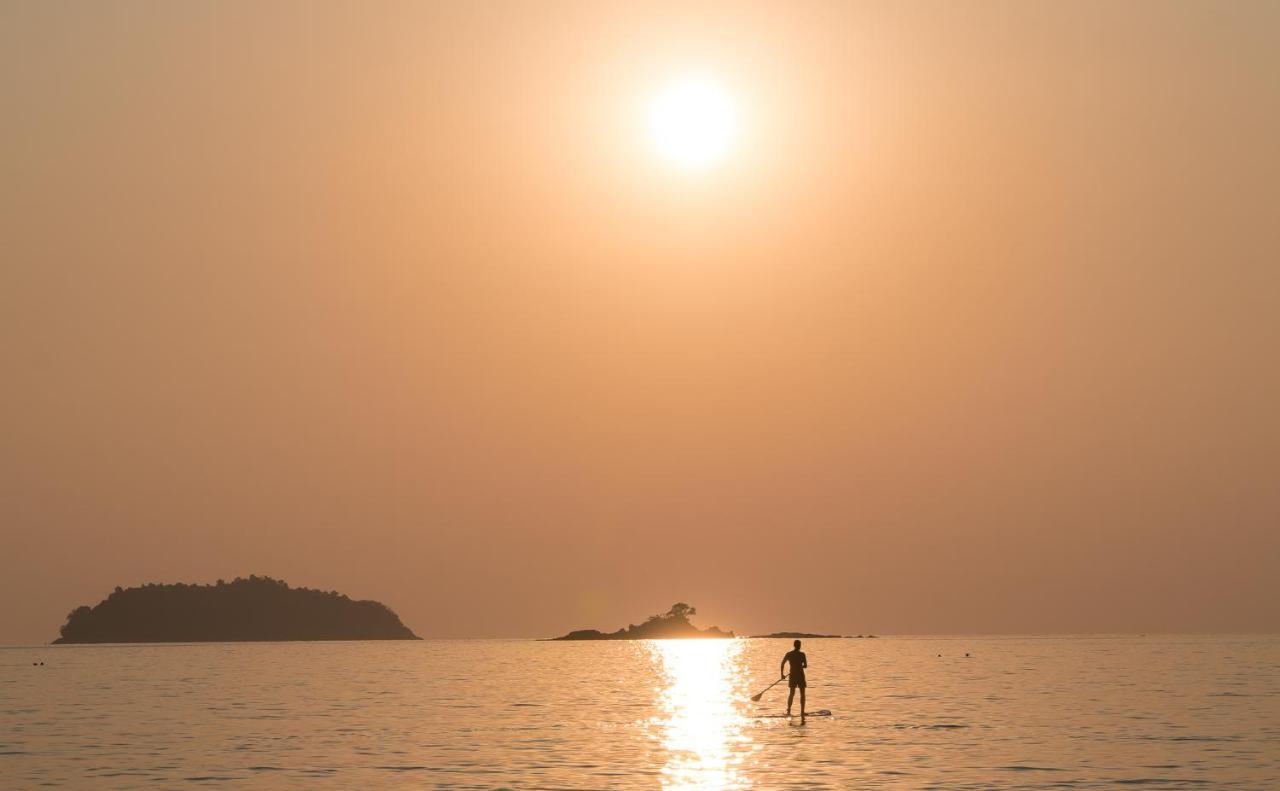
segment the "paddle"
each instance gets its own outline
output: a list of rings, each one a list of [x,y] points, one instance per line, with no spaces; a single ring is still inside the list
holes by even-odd
[[[759,693],[751,697],[752,702],[759,702],[765,692],[766,692],[774,686],[784,680],[786,679],[786,675],[775,681]]]

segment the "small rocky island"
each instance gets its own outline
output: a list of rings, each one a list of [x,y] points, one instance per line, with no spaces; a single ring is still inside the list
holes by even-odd
[[[683,602],[677,602],[665,613],[650,616],[645,622],[639,625],[633,624],[608,634],[594,629],[577,630],[557,638],[551,638],[556,641],[629,640],[684,638],[731,638],[735,636],[732,631],[722,631],[714,625],[702,631],[690,623],[689,617],[696,614],[696,609]]]
[[[794,632],[777,632],[763,635],[752,635],[751,639],[772,639],[776,638],[799,639],[814,639],[843,638],[843,635],[835,634],[825,634]]]
[[[760,635],[751,635],[751,639],[775,639],[779,638],[794,639],[850,639],[875,638],[877,635],[865,635],[859,634],[855,636],[851,635],[809,633],[799,632],[777,632],[773,633]]]
[[[55,644],[114,643],[355,640],[419,640],[387,606],[375,601],[355,601],[340,593],[290,587],[283,581],[253,575],[227,583],[221,580],[212,585],[186,584],[150,584],[127,589],[119,588],[94,607],[80,606],[71,612]]]

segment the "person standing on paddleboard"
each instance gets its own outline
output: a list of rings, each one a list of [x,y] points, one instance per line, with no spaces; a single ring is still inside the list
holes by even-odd
[[[801,650],[801,641],[797,639],[793,642],[794,648],[783,657],[780,668],[783,677],[787,677],[786,666],[790,664],[789,683],[789,693],[787,703],[787,716],[791,715],[792,705],[797,687],[800,691],[801,720],[805,719],[805,705],[806,687],[805,668],[807,668],[807,657]]]

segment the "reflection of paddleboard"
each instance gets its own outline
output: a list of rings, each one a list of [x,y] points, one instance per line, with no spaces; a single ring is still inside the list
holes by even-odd
[[[806,712],[806,718],[819,717],[827,717],[832,716],[832,711],[825,709]],[[755,715],[754,718],[797,718],[801,715],[797,713],[792,715],[782,714],[769,714]]]

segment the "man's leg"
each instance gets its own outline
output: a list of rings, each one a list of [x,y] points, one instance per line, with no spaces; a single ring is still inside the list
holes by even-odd
[[[805,717],[805,710],[806,690],[805,686],[800,686],[800,695],[801,717],[803,721]]]
[[[789,717],[791,714],[792,704],[795,694],[796,689],[793,685],[789,690],[786,713]],[[802,706],[803,708],[803,701]]]

